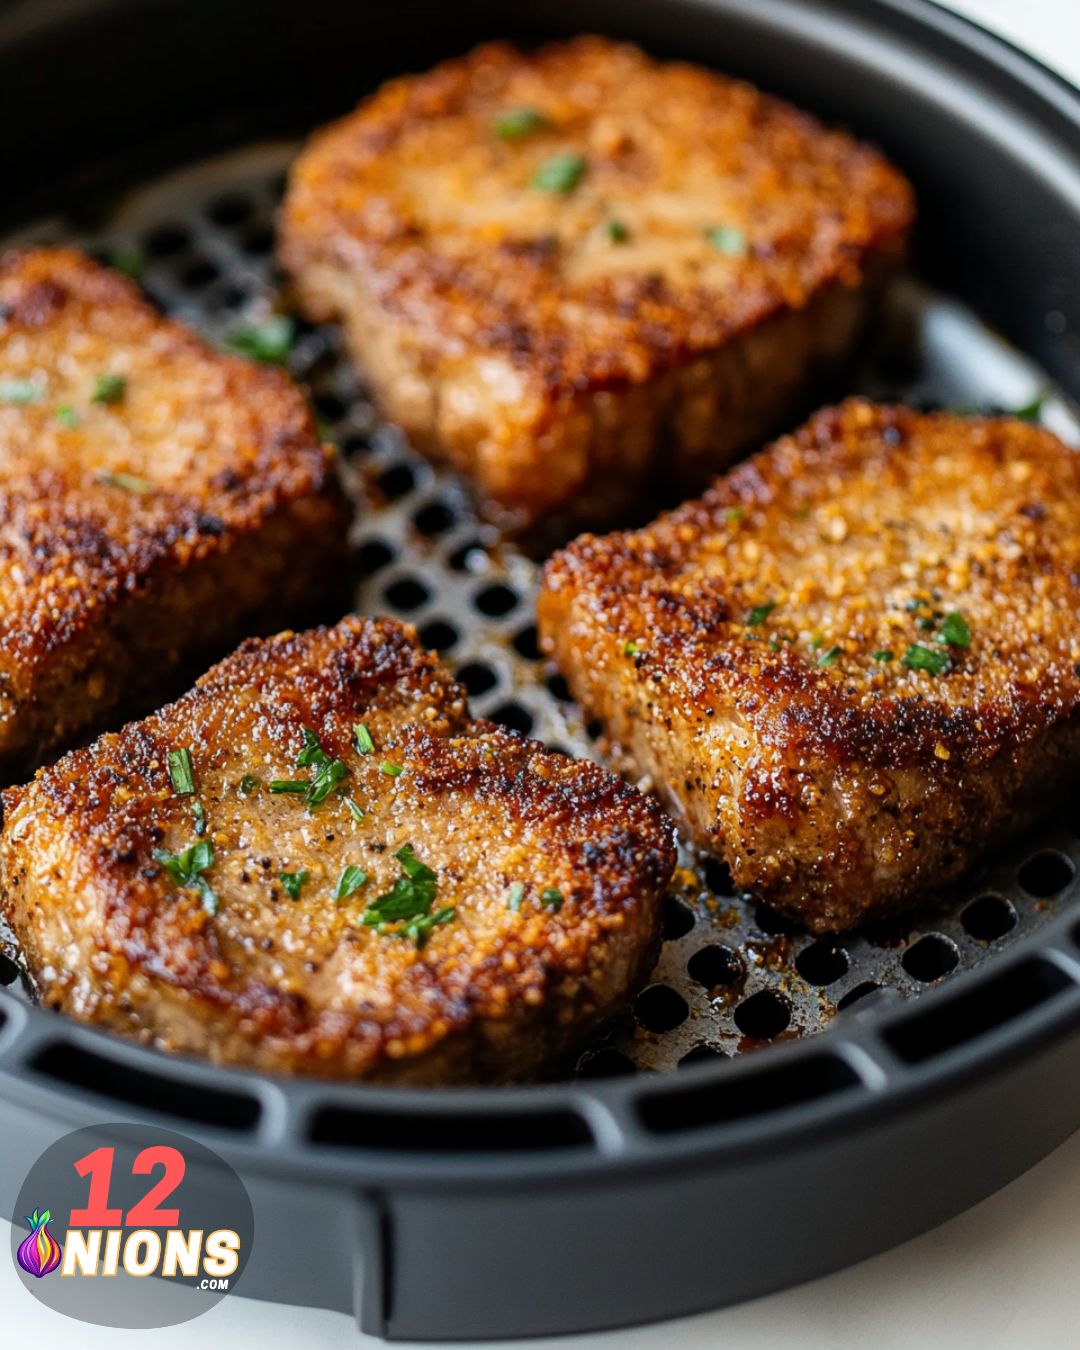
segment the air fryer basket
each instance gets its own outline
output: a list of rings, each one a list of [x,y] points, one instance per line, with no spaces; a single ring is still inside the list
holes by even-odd
[[[665,908],[665,943],[656,972],[624,1023],[584,1054],[573,1081],[533,1089],[408,1092],[271,1079],[156,1055],[42,1013],[22,997],[14,963],[0,1005],[0,1195],[7,1208],[30,1162],[52,1137],[92,1120],[145,1117],[204,1138],[239,1167],[255,1202],[257,1242],[243,1292],[357,1311],[364,1328],[394,1337],[480,1337],[608,1326],[728,1302],[828,1270],[920,1231],[1015,1175],[1079,1124],[1080,926],[1071,917],[1080,853],[1080,813],[1074,808],[989,865],[946,904],[838,941],[814,940],[733,891],[724,869],[687,859]],[[75,240],[106,258],[144,252],[144,284],[172,312],[214,337],[268,312],[277,295],[270,254],[274,210],[297,132],[350,104],[372,81],[510,30],[532,38],[561,26],[540,7],[377,5],[136,4],[15,5],[0,13],[0,85],[19,101],[20,143],[2,149],[0,223],[8,239]],[[1070,330],[1080,315],[1080,97],[1010,48],[923,3],[653,3],[575,6],[573,25],[640,37],[652,48],[731,68],[878,139],[917,180],[923,211],[921,280],[898,291],[881,338],[863,360],[858,389],[914,402],[1018,407],[1044,391],[1043,420],[1078,440],[1067,398],[1080,396],[1080,353]],[[433,471],[376,417],[331,330],[302,328],[289,364],[311,391],[359,506],[353,534],[363,574],[357,609],[407,617],[461,674],[480,713],[577,753],[598,754],[598,742],[536,651],[532,614],[536,568],[474,519],[461,485]],[[306,1266],[289,1239],[303,1221],[339,1237],[337,1263]],[[1030,355],[1003,344],[988,320]]]

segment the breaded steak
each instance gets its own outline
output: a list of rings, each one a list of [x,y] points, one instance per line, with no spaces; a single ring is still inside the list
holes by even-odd
[[[0,777],[6,779],[116,712],[149,705],[182,666],[201,669],[243,636],[297,620],[310,599],[331,588],[342,568],[344,517],[332,476],[329,448],[320,445],[314,421],[298,389],[280,372],[215,352],[182,327],[159,316],[132,283],[72,250],[38,250],[0,254]]]
[[[680,813],[697,843],[728,861],[736,881],[817,930],[839,930],[908,905],[961,874],[988,844],[1013,833],[1077,776],[1080,755],[1080,457],[1046,431],[1014,419],[966,419],[852,401],[828,410],[718,481],[708,493],[638,532],[581,538],[550,562],[538,611],[542,635],[580,701],[604,720],[612,736]]]
[[[280,256],[315,319],[338,317],[383,409],[422,450],[473,476],[481,495],[511,523],[532,524],[544,517],[613,524],[640,498],[702,488],[709,475],[788,421],[819,378],[849,355],[874,291],[899,258],[914,214],[910,185],[878,152],[749,86],[686,64],[656,62],[632,46],[588,36],[527,54],[499,42],[419,76],[393,80],[344,119],[317,134],[294,166],[282,216]]]
[[[176,703],[41,770],[31,785],[4,792],[5,827],[0,843],[4,906],[47,1004],[161,1047],[273,1070],[417,1083],[528,1078],[560,1060],[628,997],[654,957],[660,894],[674,867],[671,827],[657,806],[594,763],[578,762],[469,716],[463,690],[401,624],[348,618],[336,627],[246,642]]]

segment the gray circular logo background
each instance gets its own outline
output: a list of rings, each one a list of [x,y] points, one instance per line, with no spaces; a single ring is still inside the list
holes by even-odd
[[[238,1286],[253,1244],[254,1226],[251,1202],[236,1172],[211,1149],[176,1132],[140,1124],[115,1123],[81,1129],[59,1139],[36,1161],[19,1192],[17,1212],[12,1215],[12,1257],[24,1287],[45,1306],[77,1320],[117,1328],[153,1328],[176,1324],[200,1316]],[[19,1250],[31,1233],[30,1220],[47,1212],[51,1215],[41,1242],[32,1242],[19,1261]],[[76,1212],[89,1206],[104,1222],[85,1222]],[[82,1273],[82,1266],[90,1265],[97,1249],[96,1274]],[[163,1265],[172,1264],[175,1274],[161,1275]],[[95,1211],[91,1187],[96,1185],[99,1202]],[[159,1242],[162,1258],[150,1265]],[[196,1273],[185,1274],[192,1264],[198,1251]],[[153,1274],[128,1273],[150,1267]],[[95,1249],[94,1230],[102,1233]]]

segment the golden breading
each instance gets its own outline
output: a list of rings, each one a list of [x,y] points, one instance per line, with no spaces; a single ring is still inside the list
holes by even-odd
[[[3,904],[47,1004],[163,1048],[274,1070],[417,1083],[527,1078],[560,1061],[627,999],[655,956],[659,899],[675,863],[670,826],[658,807],[594,763],[575,761],[469,716],[464,692],[398,623],[349,618],[334,628],[249,641],[163,711],[74,752],[3,797],[5,827],[0,843]],[[194,795],[180,796],[170,780],[169,753],[189,750]],[[197,835],[197,801],[205,813],[205,835]],[[204,851],[176,862],[194,844]]]
[[[718,481],[708,493],[638,532],[581,538],[549,563],[538,614],[542,635],[576,695],[685,819],[696,842],[727,860],[736,881],[817,930],[841,929],[910,904],[960,875],[985,847],[1017,831],[1077,776],[1080,754],[1080,457],[1051,434],[1019,420],[930,415],[855,400],[825,412]]]
[[[6,779],[123,709],[129,715],[174,686],[179,668],[202,669],[241,637],[300,618],[311,600],[340,585],[345,520],[328,447],[320,445],[312,415],[299,391],[282,372],[217,353],[182,327],[159,316],[131,282],[69,249],[38,250],[0,254],[0,775]]]
[[[906,180],[874,150],[745,84],[689,65],[654,61],[632,46],[588,36],[528,55],[499,42],[421,75],[392,81],[344,119],[317,134],[293,168],[282,218],[280,256],[315,319],[343,318],[351,347],[384,411],[425,451],[464,470],[509,523],[530,524],[550,516],[610,524],[636,500],[692,487],[776,428],[851,351],[877,285],[900,257],[915,211]]]

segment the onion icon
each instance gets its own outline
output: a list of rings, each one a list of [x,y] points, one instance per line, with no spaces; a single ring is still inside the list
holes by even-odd
[[[39,1213],[36,1208],[32,1215],[26,1218],[32,1229],[17,1249],[17,1260],[22,1269],[38,1278],[45,1276],[57,1268],[62,1258],[62,1248],[49,1231],[48,1224],[51,1219],[51,1211],[47,1209]]]

